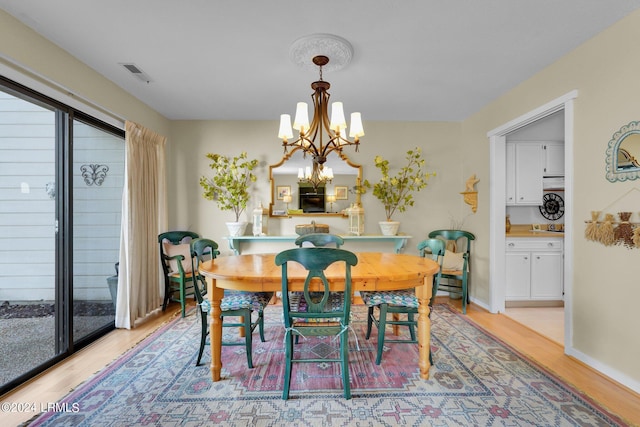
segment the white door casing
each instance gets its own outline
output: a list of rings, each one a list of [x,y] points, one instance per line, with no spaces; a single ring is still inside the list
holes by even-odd
[[[504,224],[506,212],[505,200],[506,196],[505,180],[506,176],[506,135],[514,131],[564,109],[564,138],[565,156],[564,156],[566,216],[569,220],[565,221],[564,270],[565,338],[565,351],[571,346],[572,338],[572,326],[571,322],[572,302],[573,228],[571,219],[573,207],[573,161],[574,139],[573,131],[574,111],[574,100],[578,95],[578,91],[574,90],[543,105],[487,133],[490,145],[490,225],[489,308],[492,313],[503,313],[505,309],[506,279],[505,244],[505,228]]]

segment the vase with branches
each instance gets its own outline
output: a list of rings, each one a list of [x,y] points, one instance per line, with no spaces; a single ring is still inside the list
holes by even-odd
[[[363,187],[368,189],[373,188],[372,194],[382,203],[385,211],[386,222],[393,222],[393,215],[397,212],[405,212],[408,207],[413,206],[415,201],[414,194],[420,191],[426,187],[430,178],[436,173],[426,171],[425,161],[422,157],[422,152],[421,148],[417,147],[412,150],[408,150],[406,154],[406,164],[398,170],[397,174],[390,176],[390,162],[378,154],[374,160],[375,167],[378,168],[382,176],[378,182],[372,184],[369,180],[364,180]]]
[[[240,216],[246,209],[250,197],[249,190],[252,183],[256,181],[256,175],[252,172],[258,166],[258,159],[249,160],[246,152],[242,152],[238,155],[233,157],[209,153],[205,156],[211,161],[209,165],[213,172],[212,177],[202,176],[200,179],[200,186],[204,189],[203,196],[205,199],[215,201],[221,210],[232,210],[235,215],[235,222],[240,224]]]

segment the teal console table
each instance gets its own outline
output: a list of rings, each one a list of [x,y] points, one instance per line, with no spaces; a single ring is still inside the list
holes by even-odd
[[[300,236],[296,235],[288,235],[284,236],[223,236],[228,241],[229,247],[236,255],[240,255],[241,251],[241,244],[244,242],[258,243],[265,242],[290,242],[292,243]],[[393,236],[375,235],[363,235],[359,236],[353,235],[340,235],[345,241],[344,247],[348,248],[349,241],[356,241],[360,242],[373,241],[389,241],[394,243],[394,247],[395,253],[401,253],[405,246],[406,246],[407,240],[413,237],[409,235],[397,235]]]

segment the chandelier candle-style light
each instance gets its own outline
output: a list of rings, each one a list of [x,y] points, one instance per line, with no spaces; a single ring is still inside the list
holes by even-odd
[[[320,79],[312,83],[311,88],[315,91],[312,95],[314,110],[313,120],[309,123],[308,104],[300,101],[297,105],[293,128],[300,132],[298,138],[290,142],[293,136],[290,114],[281,114],[280,127],[278,137],[282,139],[285,155],[288,147],[301,148],[305,156],[308,154],[312,156],[314,163],[318,165],[321,173],[328,154],[334,150],[341,151],[344,146],[355,145],[357,150],[360,137],[364,136],[364,132],[360,112],[352,112],[349,136],[352,140],[347,139],[346,134],[347,126],[341,102],[333,102],[331,110],[331,119],[329,119],[328,106],[330,95],[327,91],[330,87],[330,83],[322,80],[322,67],[329,63],[329,57],[317,54],[313,59],[313,63],[319,67]]]
[[[303,167],[298,169],[298,182],[306,182],[310,183],[315,190],[321,184],[329,182],[330,183],[334,177],[332,168],[323,166],[313,161],[313,167],[307,166],[303,171]]]

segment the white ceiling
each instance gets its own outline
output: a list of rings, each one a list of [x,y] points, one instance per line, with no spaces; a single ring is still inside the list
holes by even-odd
[[[324,73],[324,80],[331,82],[332,100],[344,101],[345,113],[361,111],[366,128],[366,120],[439,121],[461,121],[640,6],[639,0],[327,0],[311,2],[302,0],[133,0],[0,0],[0,7],[169,119],[278,120],[280,113],[294,114],[296,101],[310,101],[310,83],[318,78],[318,73],[296,67],[289,59],[289,48],[297,38],[316,33],[334,34],[349,40],[355,51],[350,65],[342,70]],[[152,83],[140,82],[120,65],[131,62],[151,77]]]

